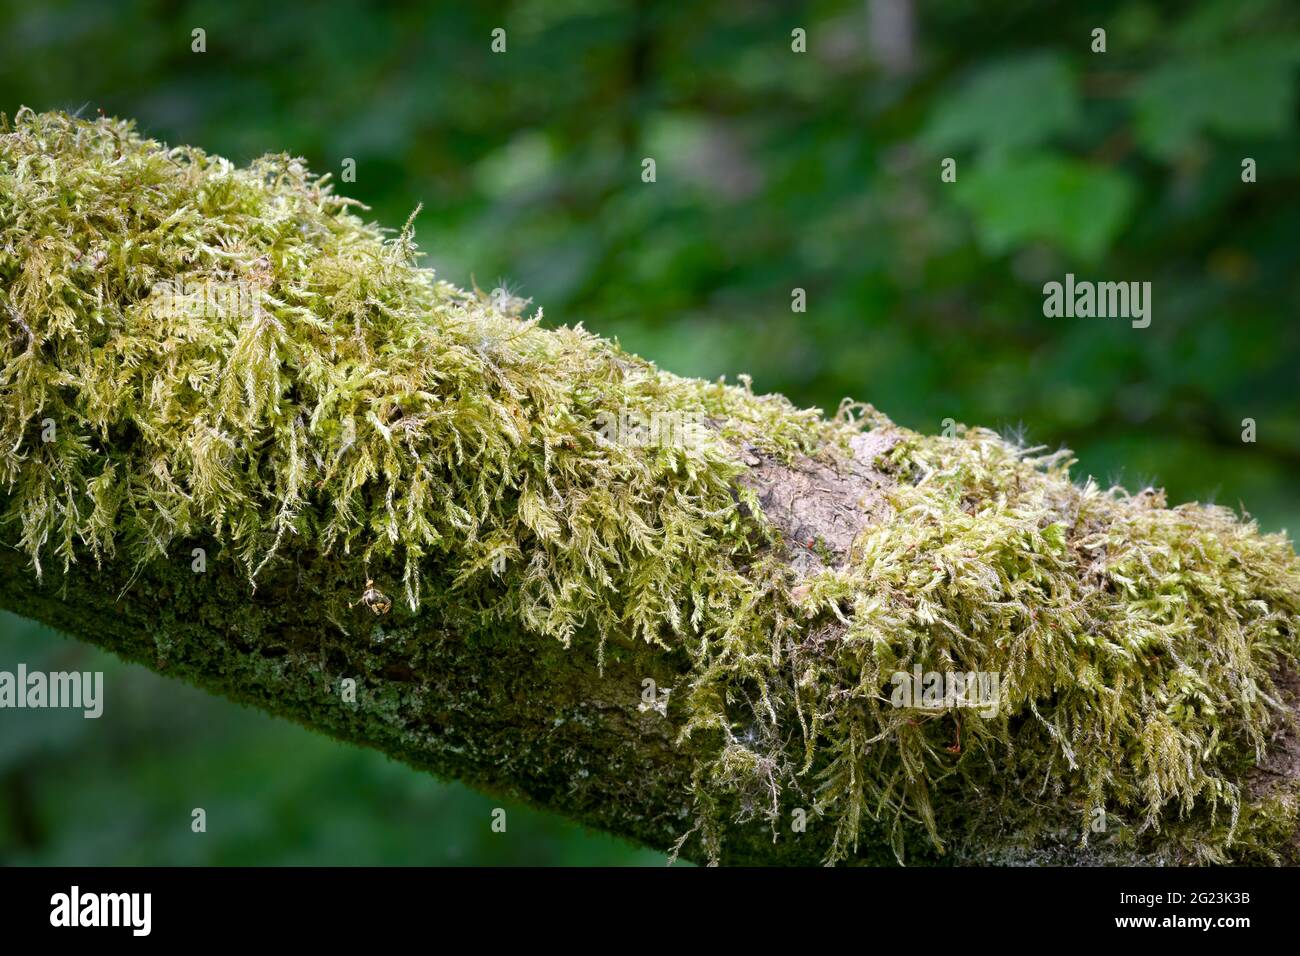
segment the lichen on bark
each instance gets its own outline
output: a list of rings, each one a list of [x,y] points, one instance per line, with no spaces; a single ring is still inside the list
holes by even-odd
[[[1280,679],[1300,652],[1300,564],[1289,542],[1226,510],[1071,480],[1069,453],[1041,454],[977,428],[923,437],[847,400],[832,419],[740,385],[678,378],[580,328],[549,327],[514,300],[454,288],[418,265],[411,223],[396,233],[368,224],[295,158],[268,156],[243,169],[191,147],[170,149],[136,134],[130,124],[24,111],[0,122],[0,516],[6,544],[4,603],[158,668],[429,769],[521,795],[594,825],[708,861],[1033,859],[1063,846],[1090,859],[1208,862],[1285,858],[1297,823],[1295,780],[1264,788],[1245,785],[1293,719]],[[996,714],[890,705],[893,674],[913,671],[998,674],[1001,691]],[[629,417],[700,425],[632,442],[597,424]],[[355,673],[369,690],[356,710],[341,707],[335,684]],[[191,573],[194,546],[212,554],[209,572]],[[643,680],[669,693],[645,707]]]

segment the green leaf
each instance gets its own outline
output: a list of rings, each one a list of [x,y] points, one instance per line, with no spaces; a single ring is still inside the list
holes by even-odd
[[[1241,44],[1223,53],[1170,63],[1149,74],[1136,90],[1134,104],[1136,137],[1146,149],[1157,156],[1168,157],[1186,148],[1200,132],[1242,137],[1280,135],[1290,128],[1295,106],[1295,89],[1292,73],[1297,57],[1296,43],[1265,40]]]
[[[1106,251],[1125,222],[1136,196],[1131,180],[1114,170],[1057,155],[1021,158],[974,170],[959,180],[955,190],[956,200],[972,214],[981,244],[997,255],[1025,242],[1043,239],[1084,260],[1095,260]]]
[[[941,105],[933,111],[921,139],[934,150],[945,150],[975,147],[988,154],[1008,153],[1039,144],[1054,136],[1075,129],[1080,116],[1075,78],[1069,66],[1056,54],[1038,53],[1003,61],[978,71],[954,94],[938,94]]]

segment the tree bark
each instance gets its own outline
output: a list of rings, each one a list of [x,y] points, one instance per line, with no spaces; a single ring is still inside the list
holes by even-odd
[[[209,558],[204,573],[195,573],[188,550],[141,568],[118,562],[35,578],[27,555],[11,547],[0,548],[0,606],[151,669],[347,742],[374,748],[417,769],[522,801],[611,834],[697,862],[710,861],[704,843],[686,838],[694,829],[692,774],[708,745],[679,739],[683,716],[670,693],[666,706],[651,705],[645,682],[659,690],[683,687],[692,675],[690,658],[640,641],[612,639],[600,667],[592,641],[575,641],[571,647],[517,630],[475,627],[469,618],[452,619],[426,608],[413,613],[399,605],[380,617],[358,600],[345,617],[331,612],[337,594],[356,591],[357,565],[298,547],[261,572],[255,589],[213,540],[195,540]],[[825,541],[821,556],[802,547],[791,553],[791,572],[803,577],[821,568],[823,556],[845,557],[886,480],[865,463],[892,443],[888,434],[872,433],[855,442],[856,453],[841,472],[804,458],[794,468],[750,455],[756,465],[745,483],[754,489],[772,521],[793,539]],[[726,828],[717,862],[744,865],[816,865],[826,857],[833,834],[815,824],[774,841],[771,827],[754,820]],[[881,832],[865,840],[857,860],[894,863]],[[400,568],[370,565],[379,580],[400,578]],[[344,701],[343,680],[355,680],[355,702]],[[930,849],[919,839],[913,852],[932,859]],[[732,818],[741,809],[732,802],[723,813]]]
[[[424,610],[377,617],[360,600],[344,619],[327,611],[330,596],[355,587],[356,569],[336,559],[295,548],[260,578],[254,590],[237,567],[217,559],[195,574],[186,555],[138,569],[115,564],[36,580],[23,553],[4,547],[0,552],[0,606],[149,668],[344,741],[376,749],[417,769],[529,803],[582,824],[700,863],[711,861],[706,844],[685,838],[694,828],[692,773],[709,748],[679,738],[682,715],[671,699],[664,709],[648,705],[644,681],[673,689],[690,681],[691,660],[638,641],[613,641],[600,668],[590,641],[564,646],[517,631],[480,628]],[[839,553],[869,521],[862,506],[886,480],[861,463],[890,444],[888,435],[869,433],[842,474],[805,460],[795,469],[764,461],[749,477],[774,522],[795,540],[817,536]],[[774,833],[763,820],[734,821],[741,807],[730,802],[716,862],[733,865],[818,865],[829,854],[833,833],[813,820],[803,832]],[[1169,863],[1170,857],[1091,849],[1058,843],[1024,846],[1013,841],[969,849],[945,862],[1072,865]],[[1253,795],[1300,786],[1300,745],[1294,732],[1284,732],[1245,781]],[[889,865],[896,862],[883,827],[868,820],[852,862]],[[911,863],[944,862],[918,831],[907,847]],[[821,559],[808,549],[792,555],[791,572],[802,577],[820,568]],[[1275,850],[1293,862],[1300,847],[1295,833],[1280,835]],[[1278,677],[1293,702],[1300,699],[1300,680],[1288,671]],[[355,702],[344,701],[343,680],[355,680]],[[216,541],[198,541],[211,554],[220,554]]]

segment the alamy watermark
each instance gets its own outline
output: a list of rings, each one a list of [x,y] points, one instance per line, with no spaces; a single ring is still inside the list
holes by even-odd
[[[939,712],[957,708],[976,709],[982,717],[990,718],[998,714],[1001,698],[1001,678],[999,673],[982,671],[962,672],[923,671],[918,663],[911,672],[896,671],[890,680],[893,686],[890,702],[895,707]]]
[[[20,663],[16,672],[0,671],[0,708],[26,709],[55,708],[82,709],[84,718],[93,719],[100,717],[103,711],[103,672],[52,672],[28,671],[26,665]]]
[[[262,288],[258,284],[242,280],[230,281],[177,277],[156,283],[151,289],[149,300],[155,312],[190,313],[206,318],[229,316],[251,319],[261,315]]]
[[[618,413],[602,412],[594,420],[599,434],[608,441],[636,448],[697,448],[704,444],[708,433],[702,413],[674,410],[656,410],[647,414],[622,408]]]
[[[51,898],[50,925],[54,927],[115,927],[130,928],[134,937],[148,936],[151,931],[151,892],[103,893],[83,892],[74,884],[68,893],[56,893]]]
[[[1043,313],[1045,317],[1090,318],[1129,318],[1133,328],[1145,328],[1150,325],[1152,301],[1151,282],[1106,282],[1076,281],[1073,273],[1067,273],[1064,283],[1052,281],[1043,286]]]

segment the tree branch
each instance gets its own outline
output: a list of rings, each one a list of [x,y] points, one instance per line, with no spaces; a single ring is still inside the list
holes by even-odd
[[[152,668],[430,771],[554,810],[587,825],[707,862],[1280,862],[1294,855],[1298,804],[1292,672],[1300,652],[1300,564],[1290,543],[1222,509],[1071,481],[1069,453],[1022,448],[980,428],[927,437],[898,427],[872,408],[846,402],[832,420],[749,388],[678,378],[580,329],[545,328],[514,299],[459,291],[417,266],[411,223],[394,237],[360,219],[295,159],[268,156],[249,167],[140,139],[126,123],[26,112],[0,122],[0,307],[24,321],[0,324],[0,604]]]

